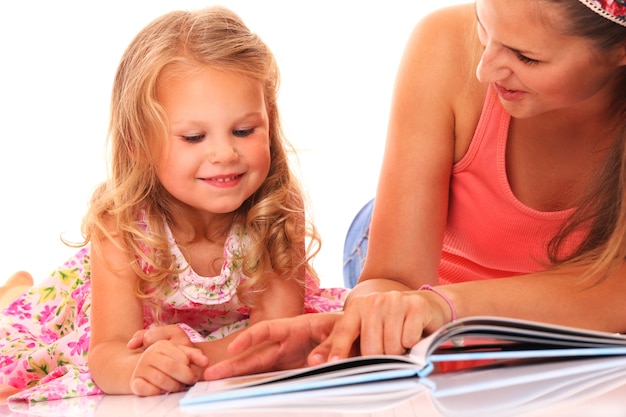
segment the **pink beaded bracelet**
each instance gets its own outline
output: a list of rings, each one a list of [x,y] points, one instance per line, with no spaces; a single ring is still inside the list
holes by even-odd
[[[449,307],[451,311],[451,321],[455,321],[457,317],[455,309],[450,299],[445,295],[441,292],[435,288],[429,285],[425,284],[420,287],[419,290],[420,291],[426,290],[431,291],[435,293],[445,300]]]

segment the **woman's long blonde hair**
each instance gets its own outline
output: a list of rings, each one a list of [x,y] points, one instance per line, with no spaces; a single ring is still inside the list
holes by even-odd
[[[292,278],[304,281],[305,271],[317,278],[308,261],[319,251],[320,241],[317,231],[305,217],[305,199],[299,184],[289,166],[288,153],[291,149],[282,132],[277,104],[279,73],[273,54],[259,37],[250,31],[236,14],[222,7],[212,7],[196,11],[174,11],[154,20],[137,35],[124,53],[114,80],[109,131],[110,157],[110,176],[94,193],[82,229],[87,243],[97,235],[111,238],[104,223],[114,221],[116,235],[140,279],[137,294],[143,298],[157,299],[165,294],[170,284],[169,278],[178,271],[169,250],[163,221],[171,222],[174,214],[187,215],[185,208],[164,189],[157,177],[156,162],[168,134],[166,115],[156,99],[157,83],[165,68],[173,72],[178,68],[210,67],[235,72],[260,82],[263,86],[270,127],[270,148],[271,162],[268,176],[262,185],[236,212],[234,220],[243,223],[250,243],[240,261],[248,281],[238,289],[238,297],[252,303],[251,294],[261,291],[266,287],[267,270],[285,279]],[[150,268],[142,268],[141,263],[147,263]]]
[[[615,137],[612,148],[608,150],[603,166],[590,179],[590,184],[577,209],[558,235],[553,238],[549,246],[549,257],[554,265],[559,266],[574,264],[589,266],[584,278],[602,279],[626,260],[626,122],[626,67],[622,67],[617,75],[618,79],[614,102],[607,114],[618,120],[618,125],[607,131]],[[626,28],[602,17],[577,0],[542,0],[548,2],[555,3],[563,8],[563,14],[566,25],[562,28],[566,34],[587,38],[593,42],[599,54],[619,48],[626,48]],[[585,231],[585,236],[579,246],[569,253],[563,249],[569,237],[581,230]]]

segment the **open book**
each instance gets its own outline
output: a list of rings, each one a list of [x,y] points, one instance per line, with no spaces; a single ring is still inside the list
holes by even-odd
[[[423,378],[406,378],[285,393],[195,404],[181,406],[181,410],[193,414],[204,415],[216,411],[221,415],[245,416],[292,415],[296,414],[300,417],[318,417],[322,415],[354,414],[372,416],[385,416],[420,417],[426,415],[444,415],[448,417],[515,416],[557,405],[562,409],[569,406],[582,407],[600,403],[608,410],[623,408],[622,396],[610,394],[614,391],[623,391],[626,386],[626,356],[604,356],[587,358],[572,358],[512,366],[500,366],[481,368],[452,373],[436,374]],[[607,395],[614,400],[598,399]]]
[[[480,365],[484,366],[504,362],[513,365],[531,361],[604,356],[626,355],[626,335],[601,332],[515,319],[492,317],[467,317],[448,324],[419,342],[405,355],[384,355],[355,357],[319,366],[211,381],[201,381],[194,385],[180,401],[181,406],[262,397],[277,394],[297,393],[300,398],[316,395],[315,390],[339,386],[346,394],[362,392],[367,383],[391,380],[397,381],[407,378],[423,378],[430,374],[436,367],[460,369]]]

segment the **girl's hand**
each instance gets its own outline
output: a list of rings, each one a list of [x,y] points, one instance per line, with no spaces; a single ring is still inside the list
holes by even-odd
[[[297,368],[307,365],[307,355],[330,334],[336,321],[340,318],[342,314],[332,313],[306,314],[288,318],[261,321],[240,332],[228,347],[228,353],[233,356],[205,369],[204,380],[214,380],[229,377],[270,371]]]
[[[440,301],[436,299],[437,295],[429,292],[424,292],[388,291],[390,292],[372,293],[355,297],[345,307],[343,316],[334,326],[331,335],[310,353],[309,358],[310,365],[342,359],[349,356],[354,344],[359,341],[360,354],[364,355],[387,354],[402,354],[412,347],[423,337],[423,333],[433,331],[436,323],[444,324],[442,308]]]
[[[168,340],[176,345],[193,347],[193,344],[183,329],[176,325],[169,325],[165,326],[160,326],[148,329],[137,331],[128,342],[127,347],[132,350],[144,348],[145,349],[151,346],[158,341],[163,340]]]
[[[176,344],[170,340],[159,340],[147,347],[140,357],[131,376],[130,386],[133,393],[139,396],[148,396],[180,391],[185,389],[199,380],[203,370],[208,364],[208,359],[199,349]]]

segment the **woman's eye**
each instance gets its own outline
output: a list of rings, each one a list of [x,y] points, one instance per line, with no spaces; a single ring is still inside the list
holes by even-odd
[[[520,54],[517,54],[517,58],[522,62],[526,64],[535,65],[536,65],[540,62],[539,61],[532,59]]]
[[[195,143],[199,142],[203,140],[205,136],[204,134],[199,134],[195,135],[183,135],[182,138],[187,142],[191,143]]]
[[[480,24],[478,24],[477,27],[477,36],[480,43],[483,47],[486,47],[486,35],[484,30]]]
[[[232,132],[234,136],[239,137],[246,137],[253,133],[254,129],[255,128],[250,128],[248,129],[237,129]]]

